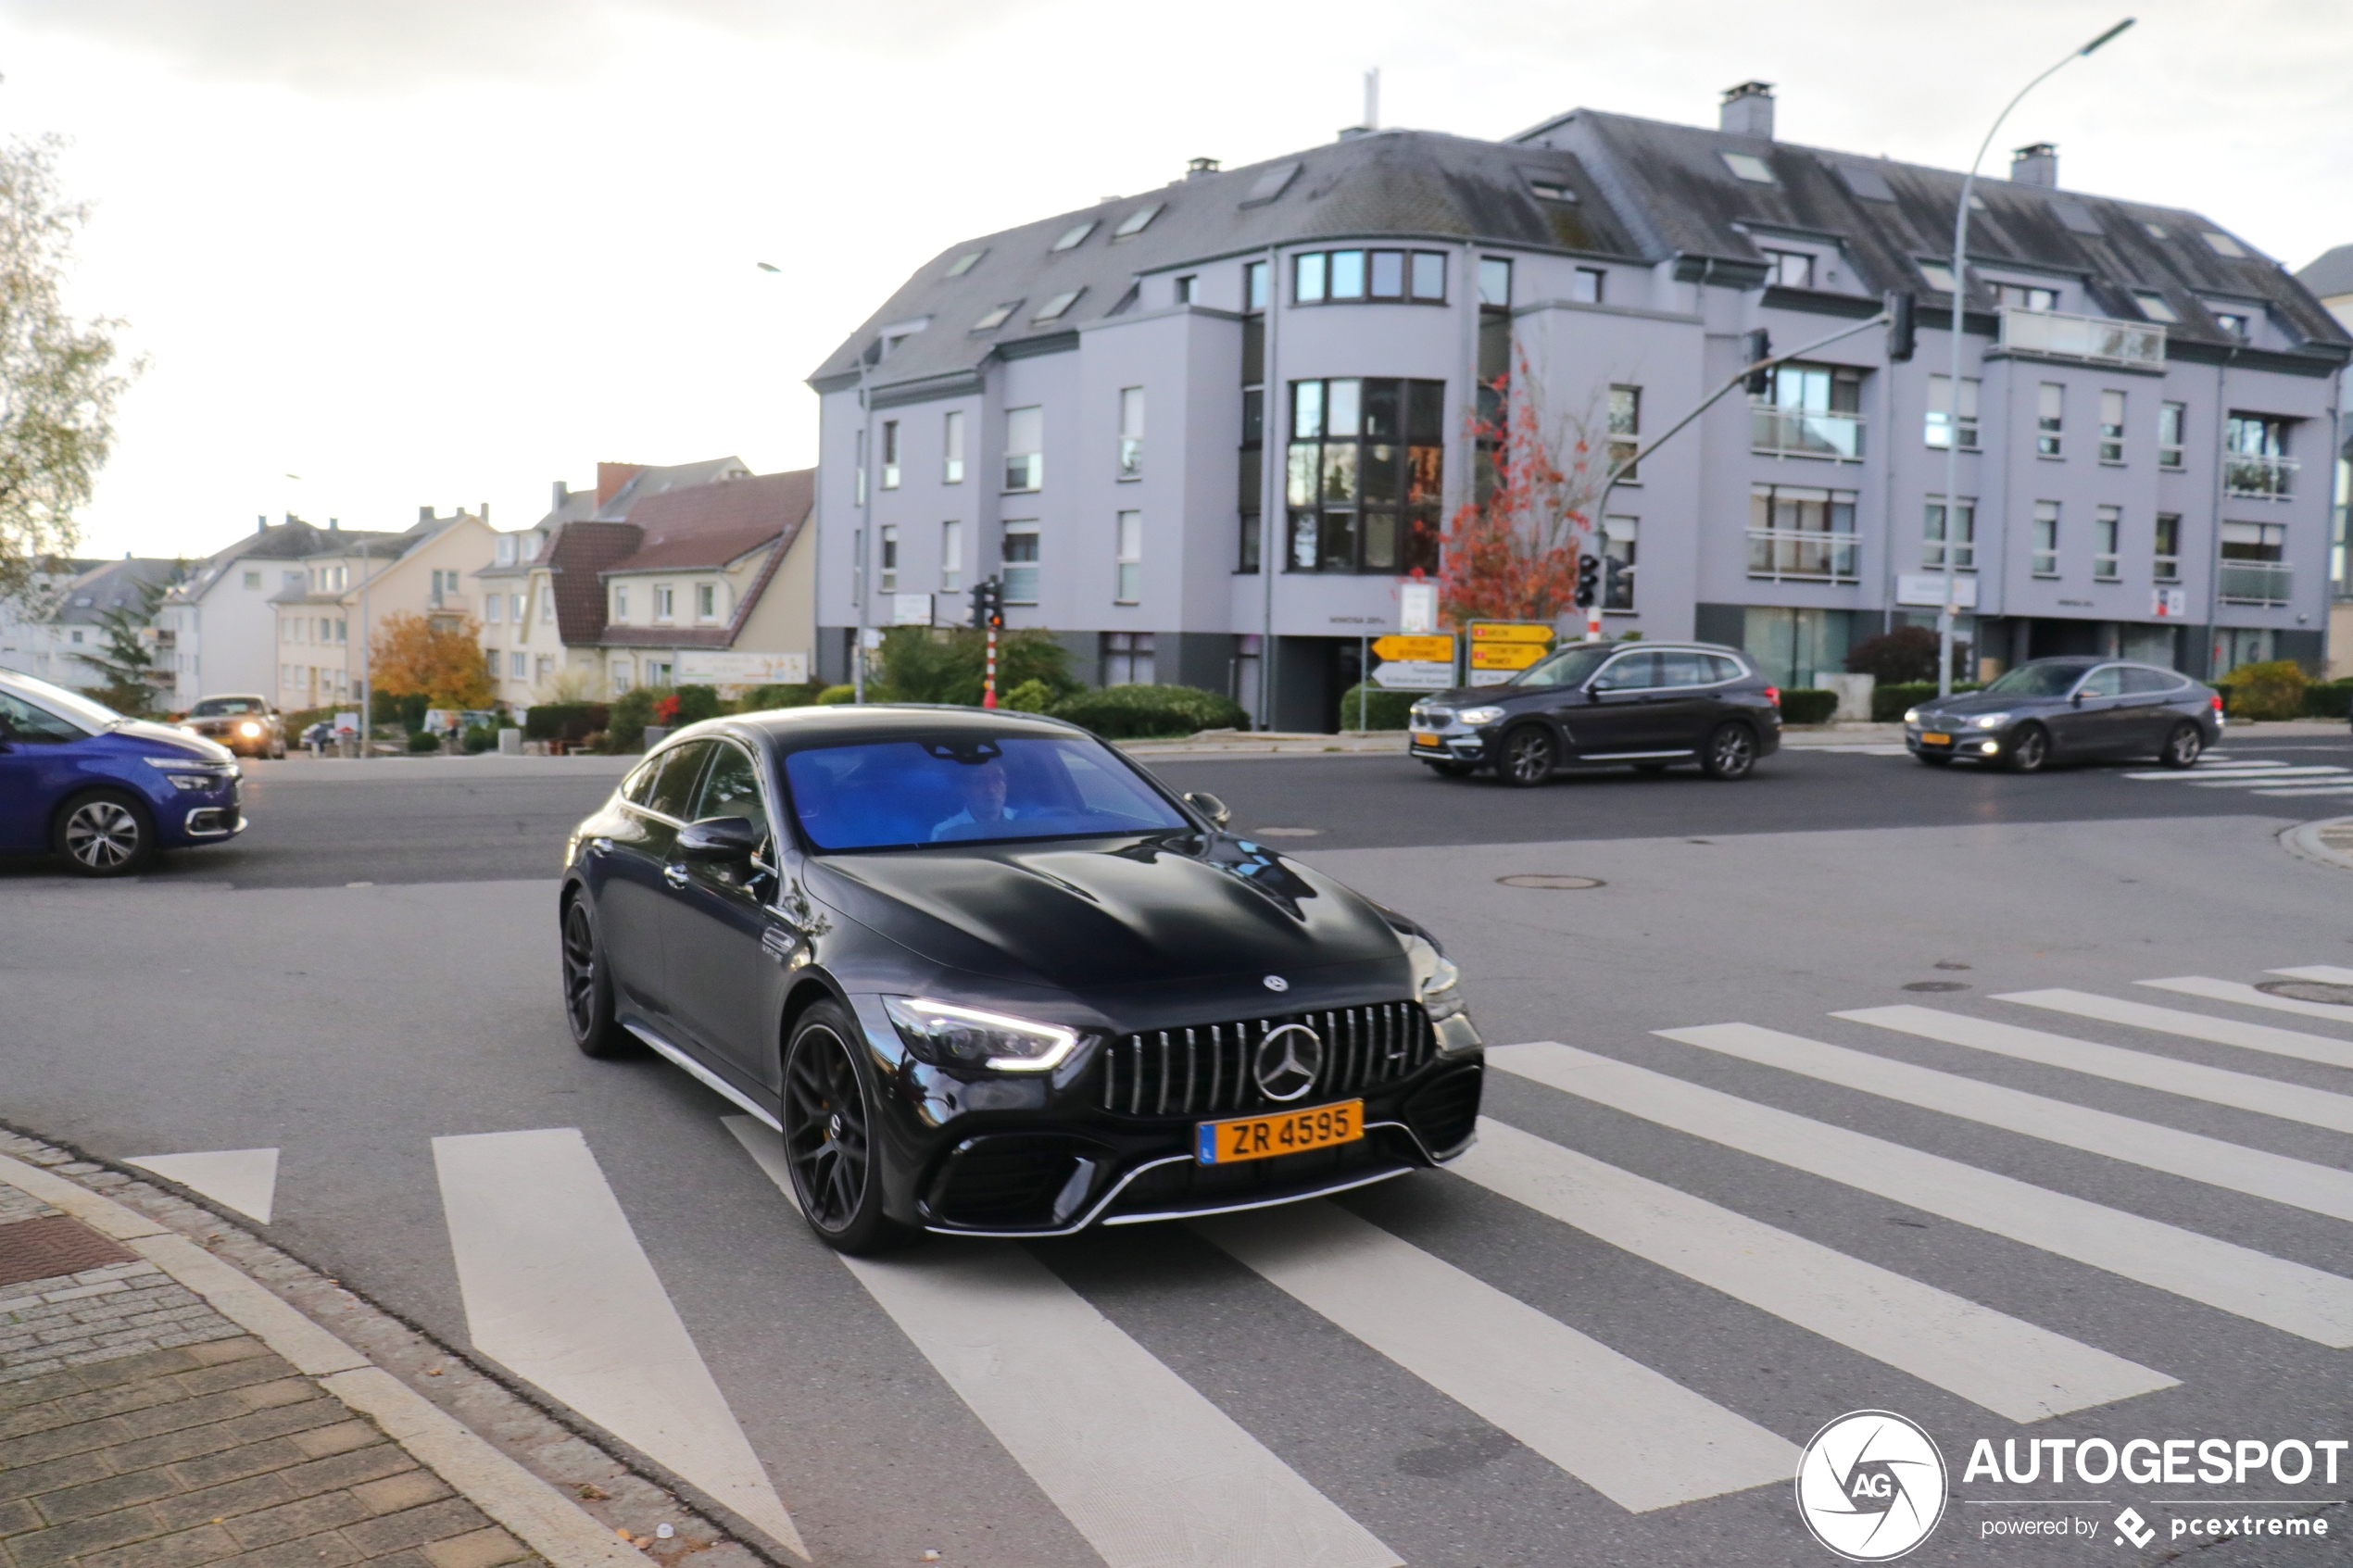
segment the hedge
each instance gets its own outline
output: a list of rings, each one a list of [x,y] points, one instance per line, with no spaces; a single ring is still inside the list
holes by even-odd
[[[528,709],[523,727],[525,739],[539,741],[561,740],[569,745],[580,743],[588,736],[606,730],[610,721],[610,709],[607,704],[594,703],[535,704]]]
[[[1055,703],[1051,715],[1080,725],[1109,740],[1189,734],[1210,729],[1242,727],[1247,721],[1241,707],[1222,695],[1189,686],[1167,684],[1135,684],[1083,691]]]
[[[1907,709],[1938,696],[1936,684],[1931,682],[1874,686],[1871,717],[1874,721],[1885,722],[1899,721]],[[1982,689],[1977,683],[1957,683],[1953,687],[1955,696]]]
[[[1350,688],[1340,702],[1339,720],[1340,730],[1401,731],[1406,728],[1409,710],[1422,693],[1360,684]]]
[[[2353,718],[2353,679],[2308,684],[2304,690],[2303,711],[2306,716],[2334,719]]]
[[[1794,688],[1781,691],[1780,705],[1783,721],[1789,724],[1816,724],[1829,722],[1838,708],[1839,693],[1826,689]]]

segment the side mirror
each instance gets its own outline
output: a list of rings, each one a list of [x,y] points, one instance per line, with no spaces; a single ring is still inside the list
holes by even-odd
[[[692,862],[737,862],[749,860],[759,847],[762,836],[751,822],[742,817],[707,818],[680,829],[676,841],[676,851],[680,859]]]
[[[1198,791],[1186,793],[1182,797],[1184,801],[1217,828],[1222,829],[1227,826],[1231,819],[1231,810],[1220,798],[1212,794]]]
[[[1611,684],[1604,681],[1595,680],[1588,684],[1585,689],[1585,694],[1589,701],[1599,701],[1604,694],[1611,689]]]
[[[2079,708],[2082,706],[2086,694],[2080,688],[2070,695],[2070,705]]]

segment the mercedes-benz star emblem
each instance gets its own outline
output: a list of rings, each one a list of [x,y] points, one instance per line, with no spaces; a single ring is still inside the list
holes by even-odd
[[[1303,1024],[1286,1024],[1268,1033],[1260,1042],[1252,1060],[1253,1075],[1261,1090],[1272,1100],[1285,1103],[1304,1097],[1314,1086],[1324,1062],[1325,1046],[1319,1035]]]
[[[1270,974],[1264,978],[1264,985],[1271,991],[1279,993],[1287,991],[1289,987],[1289,982],[1282,976]]]

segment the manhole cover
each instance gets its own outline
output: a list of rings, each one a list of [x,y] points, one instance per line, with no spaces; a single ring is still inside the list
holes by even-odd
[[[1901,988],[1908,992],[1919,993],[1945,993],[1961,991],[1969,988],[1966,983],[1947,981],[1919,981],[1905,984]]]
[[[137,1255],[68,1215],[51,1215],[0,1225],[0,1286],[64,1276],[117,1263],[137,1261]]]
[[[1252,831],[1254,836],[1269,838],[1301,838],[1319,835],[1323,830],[1308,827],[1276,826],[1259,828]]]
[[[2289,980],[2259,982],[2255,988],[2261,992],[2281,997],[2309,1002],[2341,1005],[2353,1009],[2353,985],[2313,981]]]
[[[1541,873],[1521,873],[1497,878],[1499,884],[1526,888],[1559,890],[1576,890],[1594,888],[1606,885],[1601,879],[1573,875]]]

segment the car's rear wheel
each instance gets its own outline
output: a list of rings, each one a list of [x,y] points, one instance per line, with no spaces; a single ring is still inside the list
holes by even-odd
[[[852,1021],[833,1002],[821,1002],[801,1016],[786,1047],[781,1115],[786,1155],[796,1198],[805,1220],[824,1243],[849,1255],[872,1253],[903,1244],[913,1234],[884,1212],[868,1078],[854,1044],[860,1034]]]
[[[98,789],[70,797],[59,812],[53,829],[52,847],[77,875],[107,877],[134,874],[147,867],[156,851],[156,834],[151,815],[144,805],[126,792]]]
[[[2197,724],[2185,721],[2177,725],[2170,734],[2158,759],[2161,764],[2171,769],[2187,769],[2193,767],[2202,755],[2204,746],[2203,735]]]
[[[1425,765],[1439,776],[1448,778],[1460,778],[1469,776],[1475,770],[1473,764],[1460,761],[1426,761]]]
[[[593,911],[585,895],[575,895],[565,905],[560,930],[560,958],[566,1020],[578,1050],[592,1058],[608,1060],[635,1055],[642,1047],[616,1021],[610,967]]]
[[[2040,771],[2047,762],[2049,755],[2049,734],[2041,725],[2030,723],[2021,727],[2013,741],[2005,763],[2010,771],[2030,772]]]
[[[1540,725],[1527,724],[1512,731],[1504,737],[1503,757],[1497,771],[1506,783],[1518,787],[1531,787],[1545,783],[1554,771],[1559,752],[1553,735]]]
[[[1718,725],[1709,735],[1702,753],[1702,768],[1712,778],[1726,780],[1743,779],[1752,774],[1757,757],[1758,748],[1755,734],[1747,725],[1737,721],[1730,721]]]

